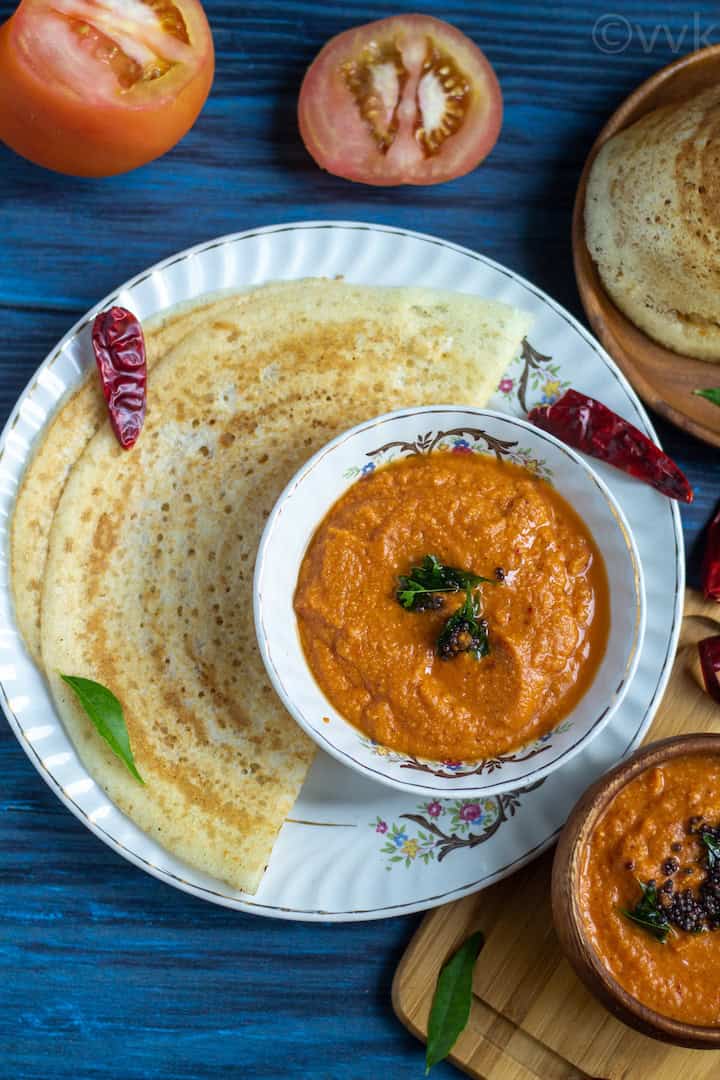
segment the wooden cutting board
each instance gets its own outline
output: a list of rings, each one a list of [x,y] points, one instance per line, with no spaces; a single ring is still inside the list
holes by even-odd
[[[548,852],[539,860],[494,887],[429,913],[413,938],[397,970],[393,985],[393,1005],[400,1020],[419,1038],[425,1040],[428,1015],[439,970],[450,955],[473,930],[482,929],[487,941],[474,971],[471,1019],[449,1058],[471,1076],[491,1080],[650,1080],[709,1080],[720,1076],[720,1051],[694,1051],[671,1047],[635,1032],[610,1015],[584,988],[560,953],[553,927],[550,906],[550,875],[553,852]],[[688,589],[680,643],[669,686],[646,741],[676,734],[720,730],[720,709],[702,689],[695,643],[702,638],[720,632],[720,608]]]

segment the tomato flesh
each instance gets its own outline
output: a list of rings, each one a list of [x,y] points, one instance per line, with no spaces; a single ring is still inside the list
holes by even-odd
[[[371,184],[427,184],[445,181],[469,172],[488,154],[497,139],[502,121],[502,96],[496,76],[481,50],[455,27],[426,15],[396,16],[344,32],[326,44],[308,70],[301,89],[298,108],[300,130],[307,149],[321,167],[337,175]]]
[[[20,154],[45,167],[80,176],[103,176],[130,170],[167,151],[189,130],[204,104],[212,82],[214,59],[211,33],[199,0],[23,0],[14,15],[0,29],[0,139]]]

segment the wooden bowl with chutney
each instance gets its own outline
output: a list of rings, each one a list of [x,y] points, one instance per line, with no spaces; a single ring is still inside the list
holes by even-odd
[[[704,734],[675,737],[643,747],[591,786],[573,810],[560,837],[553,866],[552,901],[555,928],[566,957],[589,990],[624,1023],[656,1039],[695,1049],[720,1049],[720,735]]]

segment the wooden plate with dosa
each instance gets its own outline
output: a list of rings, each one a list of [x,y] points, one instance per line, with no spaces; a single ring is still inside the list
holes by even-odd
[[[720,408],[692,392],[697,389],[720,386],[720,368],[715,364],[679,354],[655,342],[629,320],[612,301],[603,286],[586,244],[584,215],[587,184],[591,166],[601,147],[613,136],[656,108],[688,99],[718,82],[720,78],[720,45],[715,45],[685,56],[659,71],[634,91],[605,124],[590,152],[580,180],[573,212],[572,240],[575,272],[582,303],[595,334],[622,369],[646,403],[684,430],[713,445],[720,446]]]

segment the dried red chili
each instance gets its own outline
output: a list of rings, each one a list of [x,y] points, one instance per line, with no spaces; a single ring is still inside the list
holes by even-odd
[[[668,497],[689,503],[693,501],[693,492],[687,479],[675,463],[647,437],[641,431],[600,402],[570,388],[559,400],[549,406],[538,406],[529,412],[528,419],[537,426],[554,435],[570,446],[599,459],[651,485]]]
[[[720,602],[720,507],[709,525],[707,536],[702,571],[702,582],[705,599]]]
[[[140,321],[129,311],[120,307],[114,307],[96,316],[92,333],[92,341],[105,399],[108,405],[111,425],[123,449],[130,449],[138,438],[145,418],[147,373],[144,337]]]
[[[705,687],[714,700],[720,703],[720,634],[701,640],[698,644],[701,666]]]

